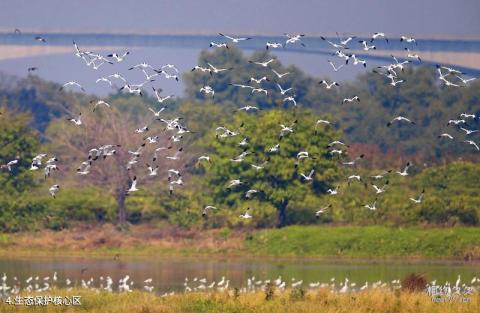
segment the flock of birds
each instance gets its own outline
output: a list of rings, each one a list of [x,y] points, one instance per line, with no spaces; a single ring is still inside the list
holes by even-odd
[[[138,83],[128,81],[125,74],[115,73],[97,79],[96,83],[111,87],[120,82],[120,91],[135,95],[142,96],[151,88],[161,109],[149,108],[154,122],[160,122],[168,134],[169,145],[155,148],[151,163],[146,164],[145,177],[157,176],[159,167],[155,162],[162,151],[172,151],[174,142],[179,146],[173,155],[162,156],[171,161],[180,160],[183,150],[181,143],[186,135],[193,132],[182,124],[183,117],[167,118],[162,115],[174,95],[163,96],[160,89],[152,86],[159,78],[179,81],[180,70],[173,64],[157,66],[145,62],[129,66],[128,72],[134,71],[143,74],[144,80]],[[276,92],[282,94],[284,104],[298,105],[294,88],[282,87],[282,81],[285,76],[294,74],[287,72],[281,73],[275,69],[276,57],[263,60],[250,60],[249,63],[266,70],[269,74],[262,77],[252,77],[246,82],[229,82],[229,86],[266,96]],[[374,33],[369,40],[356,40],[356,36],[334,40],[323,37],[319,38],[333,48],[332,55],[336,57],[336,62],[327,60],[335,72],[350,64],[354,66],[359,65],[366,67],[366,61],[349,52],[353,49],[360,49],[364,51],[376,50],[375,42],[382,39],[388,44],[389,40],[384,33]],[[407,65],[413,62],[422,62],[421,58],[414,50],[418,42],[412,37],[402,36],[399,40],[405,44],[405,60],[401,61],[392,55],[392,63],[377,67],[373,71],[389,80],[392,87],[399,87],[406,81],[401,76]],[[82,50],[77,43],[73,42],[75,56],[83,60],[86,66],[96,70],[105,65],[113,66],[121,62],[128,62],[130,51],[114,52],[104,55],[90,51]],[[388,175],[408,176],[412,163],[408,162],[403,169],[396,171],[389,170],[370,177],[375,199],[363,207],[373,211],[377,210],[377,197],[386,192],[389,185]],[[77,170],[77,175],[88,175],[96,160],[114,157],[120,145],[110,143],[84,151],[88,158],[81,163]],[[231,162],[247,162],[246,158],[256,151],[249,151],[249,139],[242,137],[242,130],[233,130],[225,126],[216,127],[216,139],[236,137],[240,138],[237,146],[243,151],[238,155],[232,156]],[[131,131],[146,137],[140,147],[128,151],[132,158],[124,166],[129,170],[139,165],[145,146],[159,143],[160,136],[151,134],[149,124]],[[465,73],[447,66],[437,65],[438,79],[448,87],[459,87],[468,85],[475,78],[467,78]],[[478,117],[473,113],[464,113],[448,121],[447,125],[464,132],[467,137],[464,141],[478,151],[480,150],[476,142],[469,138],[479,130],[468,128],[470,120],[478,121]],[[328,145],[330,155],[339,155],[342,165],[353,168],[364,158],[363,154],[351,160],[345,160],[348,144],[336,139]],[[30,170],[39,170],[43,164],[43,159],[48,158],[43,167],[46,179],[57,169],[57,157],[42,153],[33,158]],[[278,125],[278,134],[279,142],[268,149],[266,154],[277,154],[281,149],[281,139],[295,132],[298,121],[294,121]],[[305,46],[303,40],[305,34],[285,34],[285,42],[267,42],[265,46],[266,50],[278,49],[293,45]],[[190,71],[203,73],[214,79],[217,74],[233,70],[231,67],[223,68],[218,65],[208,63],[204,65],[195,65]],[[167,170],[169,193],[173,194],[175,188],[182,186],[184,183],[181,169],[173,167]],[[239,44],[253,38],[224,35],[220,33],[219,36],[226,41],[211,42],[209,46],[218,49],[229,49],[230,44]],[[407,116],[395,116],[388,122],[387,127],[397,124],[402,127],[415,127],[416,122]],[[99,109],[108,109],[112,106],[104,100],[91,100],[91,115]],[[66,89],[86,92],[78,81],[68,81],[60,87],[60,91]],[[304,173],[299,173],[300,179],[306,183],[313,182],[315,174],[315,167]],[[327,92],[340,86],[339,82],[323,80],[318,83]],[[295,166],[307,158],[316,159],[309,151],[297,151]],[[213,100],[216,92],[211,85],[205,85],[198,91]],[[134,176],[125,192],[128,195],[139,190],[137,176]],[[248,182],[237,179],[230,180],[226,187],[230,190],[239,186],[248,186]],[[83,127],[81,114],[66,119],[76,127]],[[319,119],[312,127],[317,135],[317,127],[332,125],[331,121]],[[256,106],[246,105],[234,111],[256,112],[262,109]],[[10,171],[18,163],[18,159],[8,161],[0,167]],[[60,190],[60,184],[54,184],[48,190],[51,196],[55,197]],[[411,202],[419,205],[424,197],[425,189],[418,196],[410,198]],[[269,164],[267,160],[260,164],[250,164],[256,171],[261,171]],[[245,198],[250,199],[262,190],[251,189],[245,191]],[[344,99],[342,103],[361,102],[358,94]],[[365,180],[359,175],[354,173],[346,178],[348,182]],[[212,161],[209,155],[197,156],[197,164]],[[438,135],[440,140],[454,140],[454,136],[446,132]],[[211,210],[218,209],[212,205],[206,205],[201,214],[206,217]],[[250,220],[253,216],[249,207],[239,218]],[[329,195],[334,196],[339,193],[339,186],[326,190]],[[317,211],[315,214],[318,218],[330,208],[331,204]],[[272,90],[263,87],[266,81],[275,83],[276,89]],[[38,36],[34,39],[45,44],[46,38]],[[29,68],[30,72],[37,68]]]
[[[218,281],[195,277],[192,279],[185,277],[183,284],[183,293],[200,292],[252,293],[266,290],[270,288],[280,293],[297,288],[306,288],[310,290],[326,289],[333,293],[351,293],[374,289],[398,290],[403,287],[400,279],[385,281],[380,280],[372,282],[365,281],[362,285],[353,282],[347,277],[339,281],[334,276],[327,282],[314,281],[307,283],[302,280],[295,279],[285,280],[280,276],[275,279],[259,279],[254,276],[247,278],[246,285],[234,287],[230,280],[223,276]],[[147,292],[157,292],[152,277],[141,281],[137,284],[128,274],[120,278],[117,283],[109,276],[76,280],[68,278],[60,279],[55,271],[52,276],[31,276],[23,280],[19,279],[15,276],[9,279],[5,272],[0,279],[0,295],[5,298],[17,295],[23,292],[36,293],[47,292],[61,287],[70,290],[78,288],[107,292],[131,292],[137,288]],[[474,277],[468,282],[463,282],[459,274],[455,282],[445,281],[444,285],[438,285],[436,280],[429,282],[426,287],[440,287],[445,296],[468,289],[472,292],[477,292],[480,288],[480,278]],[[163,291],[161,297],[171,296],[182,289]]]

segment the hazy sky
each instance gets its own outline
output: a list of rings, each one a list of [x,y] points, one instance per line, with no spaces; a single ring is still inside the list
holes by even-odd
[[[358,34],[379,31],[383,31],[392,35],[409,34],[420,36],[480,37],[480,0],[339,0],[329,1],[297,0],[293,1],[271,0],[217,0],[196,0],[192,1],[180,0],[136,0],[87,0],[77,1],[55,0],[28,1],[24,0],[1,0],[0,29],[7,31],[16,27],[25,30],[95,32],[105,31],[112,32],[185,33],[215,33],[219,32],[251,34],[256,33],[267,33],[300,32],[320,34],[338,31]]]

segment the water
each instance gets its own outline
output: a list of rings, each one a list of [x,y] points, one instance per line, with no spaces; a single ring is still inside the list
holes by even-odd
[[[46,276],[52,277],[53,273],[57,271],[58,279],[57,286],[63,286],[66,278],[79,282],[82,279],[87,280],[93,277],[97,287],[100,276],[111,276],[116,286],[119,279],[127,275],[135,282],[133,288],[142,288],[144,279],[151,278],[156,292],[183,291],[183,282],[187,276],[191,281],[194,277],[205,278],[210,282],[214,280],[218,282],[224,276],[230,280],[230,287],[245,287],[247,279],[253,276],[260,280],[275,279],[279,276],[288,283],[294,278],[298,280],[304,280],[304,284],[312,282],[329,282],[334,276],[336,282],[340,283],[346,278],[362,286],[367,281],[371,283],[380,280],[387,282],[397,279],[401,279],[406,275],[413,272],[424,274],[429,281],[434,280],[442,284],[446,281],[455,282],[460,274],[463,281],[468,285],[473,277],[480,277],[480,264],[472,264],[448,262],[428,262],[382,261],[360,260],[361,261],[262,258],[178,257],[129,258],[121,257],[118,261],[110,258],[56,258],[11,258],[3,257],[0,261],[0,274],[6,273],[10,282],[14,275],[23,282],[30,276],[40,276],[40,282]]]
[[[47,40],[46,44],[38,42],[33,39],[38,34],[28,33],[17,34],[9,33],[0,33],[0,49],[2,45],[41,46],[63,46],[71,48],[71,53],[65,53],[42,55],[10,59],[0,61],[0,70],[18,76],[26,76],[28,67],[34,66],[40,68],[35,74],[45,79],[61,83],[71,80],[78,80],[89,93],[105,96],[116,91],[101,84],[94,84],[97,78],[117,72],[126,73],[129,66],[137,63],[146,61],[155,65],[170,63],[176,64],[182,73],[187,72],[196,65],[199,54],[204,49],[209,49],[210,41],[223,42],[223,38],[218,36],[196,35],[158,35],[126,34],[64,34],[54,33],[42,35]],[[286,65],[294,64],[311,75],[325,77],[340,82],[353,79],[360,73],[391,61],[390,56],[377,56],[365,54],[358,52],[357,55],[368,62],[367,70],[360,66],[349,66],[338,72],[333,72],[327,61],[333,59],[331,47],[318,37],[307,37],[302,40],[307,47],[295,45],[282,49],[276,49],[272,51]],[[112,52],[110,47],[116,47],[120,53],[127,48],[133,52],[124,63],[113,66],[103,66],[97,71],[87,68],[81,60],[73,56],[72,40],[76,41],[82,47],[95,46],[100,53]],[[422,39],[413,49],[420,52],[465,52],[476,53],[480,52],[480,40],[460,40]],[[265,41],[272,41],[283,42],[286,38],[282,36],[253,36],[253,39],[243,42],[237,45],[248,54],[256,50],[265,50]],[[183,82],[166,81],[159,78],[155,84],[157,88],[162,88],[166,94],[182,95],[184,87]],[[401,42],[397,39],[391,38],[389,44],[382,40],[375,41],[378,50],[397,51],[402,51],[406,44]],[[456,68],[476,77],[480,75],[480,69],[457,66],[453,64]],[[141,82],[142,77],[127,77],[133,83]]]

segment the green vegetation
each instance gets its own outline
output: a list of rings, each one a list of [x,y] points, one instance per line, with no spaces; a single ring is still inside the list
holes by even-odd
[[[261,255],[288,256],[302,256],[329,257],[333,256],[363,258],[374,257],[413,257],[440,258],[444,257],[469,258],[472,253],[476,253],[476,258],[480,257],[480,245],[478,229],[472,228],[452,228],[448,229],[438,228],[421,229],[417,228],[392,228],[380,226],[358,227],[349,226],[339,227],[291,226],[279,229],[260,230],[251,235],[246,242],[246,248],[251,252]]]
[[[392,291],[377,289],[351,294],[332,293],[325,289],[310,291],[286,290],[283,294],[275,290],[267,300],[264,292],[247,293],[223,292],[178,294],[162,298],[153,294],[136,291],[129,293],[112,293],[98,292],[82,289],[75,289],[68,291],[60,289],[55,291],[55,296],[80,296],[82,305],[69,307],[50,305],[45,307],[35,306],[17,306],[1,303],[0,308],[1,312],[44,312],[48,313],[61,312],[77,312],[108,313],[127,312],[136,313],[155,312],[198,313],[215,312],[224,313],[303,312],[307,313],[320,312],[330,313],[337,312],[354,312],[358,313],[377,312],[414,312],[421,313],[426,312],[449,313],[456,312],[461,313],[478,312],[480,308],[480,297],[478,293],[469,296],[471,301],[467,303],[454,302],[436,303],[424,292],[418,292]]]
[[[480,98],[480,82],[474,82],[463,88],[447,88],[437,83],[436,73],[429,67],[408,68],[403,75],[407,82],[400,88],[392,88],[385,79],[372,73],[367,73],[335,90],[326,90],[318,86],[319,78],[310,77],[294,66],[285,67],[276,60],[273,67],[280,72],[292,72],[281,80],[282,88],[294,87],[298,107],[284,102],[273,79],[262,86],[270,90],[268,97],[232,86],[227,83],[244,83],[252,76],[261,77],[272,73],[247,61],[271,57],[264,51],[248,55],[233,47],[202,52],[198,63],[234,69],[211,76],[200,72],[185,73],[186,96],[174,101],[164,113],[166,118],[185,117],[184,123],[193,133],[184,136],[182,164],[173,164],[182,169],[186,183],[170,197],[166,180],[147,177],[146,163],[151,163],[152,146],[145,149],[145,156],[132,171],[117,171],[124,168],[129,149],[136,149],[145,137],[132,132],[136,127],[151,123],[151,135],[162,134],[163,124],[152,122],[148,107],[159,109],[161,105],[152,98],[113,94],[106,99],[112,109],[91,112],[90,96],[69,92],[60,92],[58,84],[45,81],[35,76],[15,80],[0,75],[0,165],[19,157],[20,163],[11,173],[0,171],[0,230],[6,232],[47,229],[60,230],[79,224],[125,223],[158,225],[200,229],[212,228],[248,229],[301,224],[341,225],[436,226],[480,225],[480,201],[478,178],[480,174],[479,154],[462,141],[467,138],[461,130],[445,124],[463,112],[479,114],[476,104]],[[94,164],[92,175],[81,177],[75,174],[76,168],[86,159],[89,148],[109,143],[122,145],[122,153]],[[214,138],[218,125],[241,131],[257,153],[247,156],[245,164],[229,161],[243,151],[238,142],[244,138]],[[41,170],[29,171],[29,163],[33,156],[44,152],[59,157],[59,171],[45,181]],[[365,155],[356,167],[341,166],[341,160],[327,153],[326,144],[333,139],[345,141],[349,146],[345,161]],[[415,117],[416,127],[385,127],[386,122],[397,113]],[[295,132],[279,140],[279,123],[288,124],[298,120]],[[140,191],[126,198],[124,192],[135,174],[139,179]],[[305,159],[295,168],[295,153],[302,150],[317,154],[317,159]],[[73,126],[63,118],[83,112],[84,129]],[[215,101],[199,92],[200,87],[209,84],[215,89]],[[395,174],[408,160],[414,163],[407,178]],[[250,184],[226,191],[228,180],[237,178]],[[171,164],[161,157],[157,161],[160,169],[158,177],[164,177]],[[233,112],[244,105],[258,106],[264,110],[255,113]],[[62,187],[55,200],[48,195],[48,187],[58,182]],[[303,183],[300,173],[308,174],[314,166],[316,170],[312,184]],[[255,217],[247,222],[237,216],[250,206]],[[319,126],[315,132],[314,122],[319,118],[331,120],[333,127]],[[387,192],[377,195],[371,184],[382,185],[389,181]],[[278,142],[282,145],[278,155],[270,155],[264,151]],[[220,209],[210,211],[207,219],[201,216],[203,206],[211,204]],[[439,140],[436,135],[443,132],[453,133],[454,141]],[[262,190],[251,199],[244,199],[247,188]],[[197,156],[209,154],[213,162],[197,164]],[[358,95],[362,101],[342,104],[342,98]],[[339,186],[339,196],[327,196],[326,189]],[[424,188],[425,196],[421,204],[414,204],[409,198],[417,198]],[[369,179],[386,170],[393,171],[382,180]],[[329,204],[333,205],[317,219],[314,212]],[[268,161],[264,171],[255,171],[249,164],[260,165]],[[377,199],[377,211],[370,211],[363,206],[372,203]],[[352,174],[362,175],[362,182],[346,180]],[[480,128],[478,120],[470,120],[469,128]],[[97,136],[96,127],[103,128],[103,137]],[[166,137],[158,145],[167,145]]]

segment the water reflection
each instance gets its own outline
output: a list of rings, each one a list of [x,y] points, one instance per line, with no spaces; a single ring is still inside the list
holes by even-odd
[[[397,261],[361,261],[325,260],[250,258],[174,257],[150,258],[131,258],[121,257],[117,260],[110,258],[38,258],[34,260],[27,258],[0,258],[0,271],[10,277],[16,276],[21,282],[31,276],[52,276],[55,271],[58,275],[58,286],[64,286],[66,277],[80,285],[80,280],[94,278],[97,282],[100,277],[110,276],[116,284],[120,278],[129,275],[134,282],[134,288],[142,288],[144,280],[152,277],[156,292],[177,291],[182,291],[185,278],[205,278],[209,281],[220,281],[223,275],[229,279],[231,287],[244,287],[248,278],[254,276],[258,279],[274,279],[280,276],[288,283],[291,279],[302,280],[306,283],[313,282],[328,282],[334,276],[337,282],[347,278],[352,282],[359,284],[381,280],[385,282],[389,282],[395,279],[402,279],[405,275],[413,272],[424,274],[430,282],[435,279],[440,282],[457,280],[457,275],[461,275],[463,281],[469,281],[476,276],[480,276],[480,264],[411,262]]]

